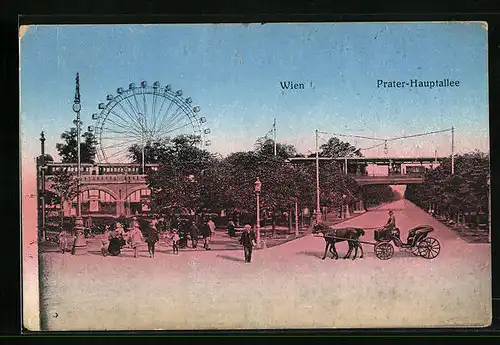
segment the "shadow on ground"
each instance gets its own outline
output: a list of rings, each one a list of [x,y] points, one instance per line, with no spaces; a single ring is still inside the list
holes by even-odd
[[[244,262],[244,259],[239,258],[231,256],[225,255],[218,255],[216,256],[227,260],[228,260],[236,262]]]
[[[299,254],[309,256],[316,257],[321,259],[322,258],[324,253],[323,252],[311,251],[301,251],[303,252],[299,252]]]

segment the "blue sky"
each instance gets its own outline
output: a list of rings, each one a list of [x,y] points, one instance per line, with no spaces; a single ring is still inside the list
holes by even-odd
[[[31,26],[20,41],[21,129],[23,157],[30,162],[39,149],[39,135],[42,128],[46,134],[47,151],[57,158],[55,145],[63,131],[71,126],[74,115],[71,108],[74,96],[74,83],[76,72],[80,73],[82,116],[85,126],[92,124],[91,115],[108,94],[116,94],[116,89],[146,80],[150,84],[157,80],[162,85],[171,84],[174,90],[180,89],[201,107],[200,116],[207,117],[212,145],[209,149],[224,155],[232,151],[252,149],[256,139],[271,129],[273,118],[277,119],[278,141],[295,145],[300,152],[314,151],[314,130],[318,129],[325,132],[351,134],[382,138],[425,132],[456,126],[456,151],[488,150],[487,29],[482,23],[332,23],[328,24],[171,25]],[[449,133],[390,143],[389,154],[433,156],[436,149],[439,156],[450,155],[450,137]],[[460,87],[436,89],[377,89],[377,80],[444,79],[460,80]],[[307,87],[303,90],[281,90],[280,81],[302,82]],[[354,139],[350,142],[360,147],[370,147],[378,142]],[[382,148],[364,152],[368,157],[383,154]],[[328,139],[328,135],[322,135],[320,143]]]

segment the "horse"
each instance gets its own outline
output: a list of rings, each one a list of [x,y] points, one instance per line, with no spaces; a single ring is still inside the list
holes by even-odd
[[[327,253],[329,249],[332,254],[332,258],[339,259],[339,256],[337,252],[335,246],[336,242],[348,241],[349,249],[347,253],[343,258],[344,259],[349,258],[351,254],[353,249],[355,250],[353,261],[356,257],[358,252],[358,248],[360,249],[361,253],[359,258],[363,258],[363,251],[359,238],[366,234],[362,228],[346,227],[348,228],[332,228],[325,225],[326,224],[318,223],[313,228],[313,234],[322,233],[326,243],[325,252],[322,261],[326,258]]]

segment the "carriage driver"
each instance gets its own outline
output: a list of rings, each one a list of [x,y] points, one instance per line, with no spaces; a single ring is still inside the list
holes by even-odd
[[[386,231],[391,232],[395,230],[396,228],[396,223],[394,214],[393,210],[390,210],[389,213],[389,218],[387,222],[384,226],[383,230]]]

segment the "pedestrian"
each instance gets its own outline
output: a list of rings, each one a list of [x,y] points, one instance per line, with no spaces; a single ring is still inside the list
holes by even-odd
[[[190,232],[191,239],[192,243],[192,247],[193,249],[197,249],[197,245],[199,236],[199,231],[198,227],[195,222],[194,220],[191,225]]]
[[[235,237],[235,226],[236,228],[234,221],[232,220],[231,219],[228,223],[228,235],[231,237]]]
[[[210,239],[211,231],[209,226],[207,222],[206,222],[202,225],[201,230],[201,235],[203,236],[204,242],[204,246],[205,250],[211,250],[210,245]]]
[[[176,254],[180,253],[179,252],[179,242],[180,238],[177,230],[175,228],[172,232],[171,238],[172,240],[173,253]]]
[[[212,238],[212,236],[215,236],[215,231],[216,227],[214,221],[210,218],[208,222],[207,223],[208,227],[209,225],[210,231],[210,241]]]
[[[106,225],[102,240],[101,241],[101,252],[104,257],[106,257],[107,256],[108,248],[110,240],[110,232],[109,225]]]
[[[109,244],[107,250],[112,256],[116,256],[120,254],[121,252],[121,243],[120,236],[117,231],[120,226],[121,228],[121,225],[118,221],[115,225],[115,228],[111,231],[110,231],[108,236]]]
[[[134,258],[138,258],[138,247],[143,240],[144,239],[138,223],[135,217],[134,216],[133,223],[133,229],[129,231],[128,235],[131,243],[131,246],[134,252]]]
[[[68,241],[67,237],[68,235],[68,234],[64,228],[61,228],[60,231],[58,240],[59,242],[59,247],[63,254],[67,251]]]
[[[187,220],[180,220],[178,226],[178,228],[175,228],[178,230],[177,233],[179,237],[179,241],[178,246],[182,248],[188,247],[187,246]]]
[[[94,224],[93,225],[93,220],[91,216],[88,216],[87,221],[87,225],[88,231],[90,236],[92,236]]]
[[[155,253],[155,246],[156,244],[159,240],[158,230],[156,228],[156,222],[152,222],[152,225],[146,241],[148,245],[148,250],[150,257],[154,257]]]
[[[244,230],[241,236],[240,240],[240,244],[243,245],[244,250],[245,262],[250,264],[251,260],[253,247],[256,243],[256,239],[255,232],[254,232],[249,224],[244,225]]]
[[[115,237],[119,239],[120,243],[121,248],[122,247],[124,246],[126,241],[125,240],[126,235],[122,225],[120,222],[116,222],[115,227]]]

